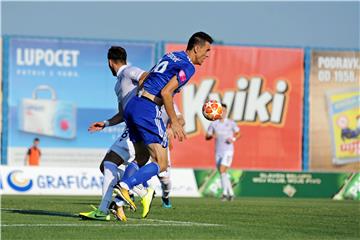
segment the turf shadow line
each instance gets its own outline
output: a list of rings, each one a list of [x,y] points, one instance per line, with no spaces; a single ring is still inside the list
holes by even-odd
[[[74,218],[78,218],[79,216],[75,214],[62,212],[56,212],[41,210],[29,210],[11,209],[2,209],[2,211],[6,211],[6,212],[22,214],[35,215],[39,215],[54,216],[69,217]]]

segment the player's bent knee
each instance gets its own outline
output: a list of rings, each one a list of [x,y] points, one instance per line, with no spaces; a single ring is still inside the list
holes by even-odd
[[[103,175],[104,173],[104,163],[105,159],[103,159],[99,167],[100,170]]]
[[[110,150],[105,156],[100,166],[100,170],[101,170],[103,174],[104,166],[104,162],[107,161],[111,162],[117,165],[118,166],[122,165],[124,162],[124,160],[117,154],[113,151]]]
[[[141,167],[146,164],[149,160],[150,156],[148,153],[144,152],[136,154],[135,153],[135,158],[139,166],[140,167]]]
[[[165,163],[163,162],[158,162],[159,168],[160,166],[160,171],[158,172],[163,172],[167,170],[167,166],[168,166],[166,162]]]
[[[135,158],[137,162],[140,167],[146,164],[148,161],[150,157],[150,154],[146,146],[143,142],[139,142],[134,144],[135,152]]]

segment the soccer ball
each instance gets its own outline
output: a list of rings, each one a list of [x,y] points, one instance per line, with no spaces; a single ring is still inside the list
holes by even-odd
[[[222,116],[223,111],[222,108],[221,104],[215,100],[209,100],[204,103],[202,110],[203,115],[206,119],[210,121],[214,121],[220,119]]]

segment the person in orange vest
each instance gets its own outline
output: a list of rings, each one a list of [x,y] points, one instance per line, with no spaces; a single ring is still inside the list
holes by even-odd
[[[41,150],[40,152],[39,145],[40,141],[39,138],[35,138],[33,142],[33,144],[28,150],[25,159],[25,165],[32,166],[39,166],[40,159],[41,155]]]

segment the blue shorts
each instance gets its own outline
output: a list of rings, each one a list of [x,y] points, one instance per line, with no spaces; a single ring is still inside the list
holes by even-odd
[[[125,108],[124,113],[124,118],[126,123],[129,130],[129,137],[131,141],[135,143],[143,141],[147,145],[154,143],[160,143],[165,149],[168,145],[168,140],[165,125],[162,120],[161,115],[161,107],[157,105],[149,99],[142,97],[135,96],[130,99]]]

